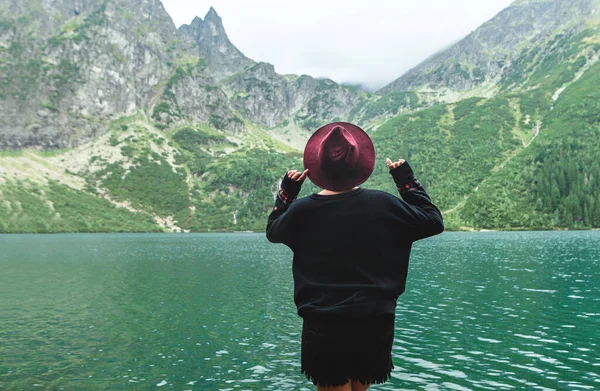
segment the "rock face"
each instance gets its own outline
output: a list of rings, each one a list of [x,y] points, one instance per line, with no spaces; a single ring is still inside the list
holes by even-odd
[[[282,76],[277,74],[271,64],[259,63],[245,71],[237,74],[230,80],[229,87],[233,93],[232,105],[250,120],[272,128],[287,120],[293,119],[306,129],[314,128],[322,123],[344,115],[358,102],[359,94],[341,86],[330,80],[317,80],[309,76]]]
[[[513,60],[519,56],[521,52],[532,46],[539,46],[558,33],[576,34],[584,29],[589,22],[598,17],[598,3],[594,0],[526,0],[517,1],[456,44],[425,61],[378,92],[382,94],[396,91],[449,89],[456,90],[471,90],[486,82],[493,84],[497,83],[503,74],[510,71]]]
[[[285,77],[275,73],[272,65],[254,62],[246,57],[229,41],[220,17],[212,7],[203,20],[198,18],[177,30],[159,0],[25,0],[0,0],[0,69],[1,73],[0,112],[0,149],[40,148],[45,149],[73,147],[104,133],[115,119],[141,111],[163,128],[191,122],[205,124],[222,131],[238,133],[244,131],[246,120],[264,127],[274,127],[285,121],[297,122],[299,126],[308,129],[349,112],[361,93],[340,86],[331,81],[295,76]]]
[[[213,129],[238,133],[244,129],[244,122],[231,111],[228,98],[217,82],[208,71],[205,61],[197,57],[187,57],[185,62],[179,62],[175,70],[166,83],[159,103],[154,106],[152,118],[167,128],[179,122],[208,123]]]
[[[32,0],[24,9],[25,13],[17,18],[3,21],[0,41],[2,45],[2,74],[8,77],[2,81],[2,102],[0,115],[5,119],[0,126],[0,148],[11,149],[27,147],[50,148],[63,148],[79,144],[104,132],[109,121],[149,105],[159,82],[170,76],[175,53],[177,32],[170,18],[163,8],[159,0],[83,1],[74,5],[67,2],[44,2],[41,8],[35,8],[38,2]],[[37,9],[34,14],[27,13],[31,9]]]

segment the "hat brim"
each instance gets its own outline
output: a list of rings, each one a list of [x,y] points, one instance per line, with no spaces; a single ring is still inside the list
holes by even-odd
[[[304,168],[309,170],[307,176],[315,185],[321,188],[336,191],[348,190],[365,182],[373,172],[375,163],[375,152],[373,144],[367,133],[359,127],[353,124],[345,122],[335,122],[323,126],[316,131],[309,139],[305,148],[303,158],[304,164]],[[329,176],[322,168],[322,163],[319,158],[319,146],[322,144],[323,140],[335,126],[342,126],[353,136],[357,143],[359,152],[359,157],[357,163],[353,169],[349,169],[344,175]]]

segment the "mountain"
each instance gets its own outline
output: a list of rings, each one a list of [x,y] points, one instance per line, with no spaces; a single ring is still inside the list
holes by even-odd
[[[212,7],[204,20],[196,17],[190,25],[181,26],[178,31],[159,0],[91,0],[80,2],[27,0],[19,3],[2,0],[0,4],[0,29],[2,85],[0,115],[4,120],[0,126],[0,149],[39,148],[43,149],[72,148],[91,140],[108,131],[110,121],[142,111],[165,127],[188,122],[209,124],[215,129],[238,133],[247,128],[246,120],[268,128],[275,128],[288,118],[293,118],[287,132],[304,133],[318,123],[325,123],[331,116],[346,115],[363,93],[354,88],[346,88],[329,81],[319,81],[308,76],[287,77],[276,74],[271,65],[254,62],[243,55],[228,39],[220,17]]]
[[[518,1],[459,43],[415,68],[385,89],[407,88],[422,92],[429,88],[440,104],[412,114],[400,115],[381,126],[373,138],[382,138],[388,150],[402,150],[425,173],[432,192],[444,210],[448,225],[455,228],[476,227],[491,229],[530,229],[599,227],[600,223],[598,173],[600,124],[598,120],[600,80],[600,31],[599,27],[600,3],[595,1],[547,1]],[[454,79],[448,67],[439,71],[440,77],[428,72],[443,64],[475,64],[486,56],[485,80],[474,80],[472,72]],[[494,62],[497,55],[508,56],[500,68]],[[490,31],[501,31],[495,46]],[[519,39],[512,37],[510,31],[522,31]],[[481,50],[470,51],[468,47],[474,47],[477,41]],[[512,26],[502,31],[502,26]]]
[[[28,0],[21,2],[0,0],[0,150],[0,232],[206,231],[262,230],[282,173],[293,167],[301,168],[302,147],[312,131],[328,121],[345,120],[358,123],[370,132],[378,154],[376,170],[365,186],[396,193],[385,168],[384,157],[406,157],[444,214],[450,229],[563,229],[600,227],[599,142],[600,41],[598,1],[519,0],[450,49],[437,54],[376,94],[305,75],[279,75],[271,64],[250,60],[229,41],[219,14],[212,7],[207,15],[177,29],[158,0]],[[317,190],[307,180],[302,195]]]
[[[499,90],[506,89],[521,70],[522,54],[535,50],[534,54],[526,60],[531,60],[540,52],[551,51],[556,43],[553,38],[559,35],[576,35],[598,21],[598,2],[594,0],[518,0],[456,44],[441,52],[434,55],[379,91],[380,95],[396,91],[425,91],[441,93],[441,96],[450,95],[447,99],[453,100],[451,92],[465,92],[477,89],[477,95],[489,97]]]

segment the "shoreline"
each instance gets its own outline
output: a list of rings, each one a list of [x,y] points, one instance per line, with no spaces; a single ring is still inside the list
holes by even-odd
[[[70,231],[48,232],[0,232],[0,235],[50,235],[73,234],[159,234],[177,235],[196,234],[244,234],[264,234],[264,231],[239,230],[241,231],[214,230],[216,231],[190,231],[184,232],[152,231]],[[492,233],[515,232],[572,232],[595,231],[600,231],[600,228],[567,229],[563,228],[538,228],[536,229],[512,229],[508,230],[492,229],[449,230],[445,230],[444,233]]]

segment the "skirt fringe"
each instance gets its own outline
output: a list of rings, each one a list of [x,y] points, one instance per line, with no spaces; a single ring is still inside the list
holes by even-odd
[[[394,318],[385,318],[384,319],[362,320],[358,323],[318,322],[305,322],[302,335],[301,371],[313,384],[325,387],[333,387],[345,385],[350,381],[357,381],[363,384],[381,384],[389,380],[393,367],[391,352],[394,336]]]
[[[350,382],[359,382],[364,385],[371,384],[383,384],[389,380],[391,376],[391,370],[385,374],[376,376],[370,376],[354,378],[350,378],[342,382],[330,382],[319,380],[325,378],[322,376],[312,376],[308,374],[304,369],[300,372],[305,375],[306,378],[314,384],[323,387],[337,387],[342,386]]]

